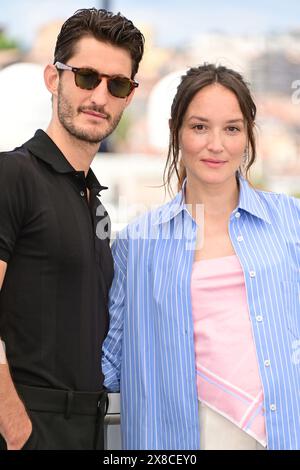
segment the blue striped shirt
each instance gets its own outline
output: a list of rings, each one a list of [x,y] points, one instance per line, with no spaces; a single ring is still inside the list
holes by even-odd
[[[104,344],[103,367],[106,387],[112,391],[121,391],[121,420],[123,449],[199,449],[200,439],[191,299],[191,274],[194,255],[197,227],[185,205],[182,191],[171,202],[142,216],[120,232],[113,246],[115,276],[110,295],[110,329]],[[229,223],[229,234],[244,273],[248,304],[264,395],[265,417],[268,449],[300,449],[300,200],[285,195],[254,190],[244,179],[240,178],[239,206],[232,212]]]

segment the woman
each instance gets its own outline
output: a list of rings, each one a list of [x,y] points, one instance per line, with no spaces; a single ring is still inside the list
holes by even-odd
[[[183,76],[172,105],[170,125],[170,144],[166,170],[169,184],[174,171],[178,178],[180,191],[173,200],[160,208],[141,217],[120,233],[113,247],[115,274],[110,296],[110,329],[104,345],[104,369],[107,387],[113,391],[121,390],[121,418],[123,445],[125,449],[300,449],[300,379],[298,354],[300,326],[299,289],[300,271],[300,200],[280,194],[257,191],[248,182],[249,169],[255,161],[256,153],[254,132],[256,109],[249,90],[242,77],[234,71],[221,66],[205,65],[190,70]]]

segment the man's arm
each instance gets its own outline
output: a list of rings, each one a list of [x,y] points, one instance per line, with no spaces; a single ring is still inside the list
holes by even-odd
[[[32,431],[32,425],[24,406],[17,393],[12,380],[6,359],[4,346],[2,342],[0,342],[0,433],[6,441],[8,450],[16,450],[21,449],[28,439]],[[0,292],[3,284],[7,266],[5,262],[0,260]]]

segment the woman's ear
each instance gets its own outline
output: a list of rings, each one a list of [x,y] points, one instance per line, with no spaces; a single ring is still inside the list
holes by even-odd
[[[57,70],[55,66],[51,64],[49,64],[45,67],[44,74],[44,80],[46,87],[51,94],[53,95],[57,95],[58,86],[59,80],[59,75]]]

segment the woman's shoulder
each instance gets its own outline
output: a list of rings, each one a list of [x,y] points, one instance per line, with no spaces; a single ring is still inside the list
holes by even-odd
[[[262,204],[266,208],[273,209],[277,212],[281,207],[288,206],[299,206],[300,200],[290,195],[284,193],[268,190],[261,189],[244,177],[239,174],[239,181],[241,192],[241,200],[246,206],[250,204],[251,207],[258,205],[258,207]]]
[[[276,192],[261,190],[255,190],[257,194],[261,199],[263,201],[272,208],[277,211],[287,209],[291,209],[300,210],[300,199],[290,195],[284,193]]]
[[[241,178],[240,181],[241,187],[239,204],[241,208],[260,218],[269,223],[277,225],[281,225],[281,227],[292,227],[293,232],[299,223],[300,217],[300,200],[290,195],[283,193],[258,189],[246,180]]]
[[[292,234],[292,239],[299,239],[300,211],[300,199],[284,193],[256,190],[256,193],[265,209],[265,211],[268,215],[268,219],[271,223],[281,227],[282,232]]]

